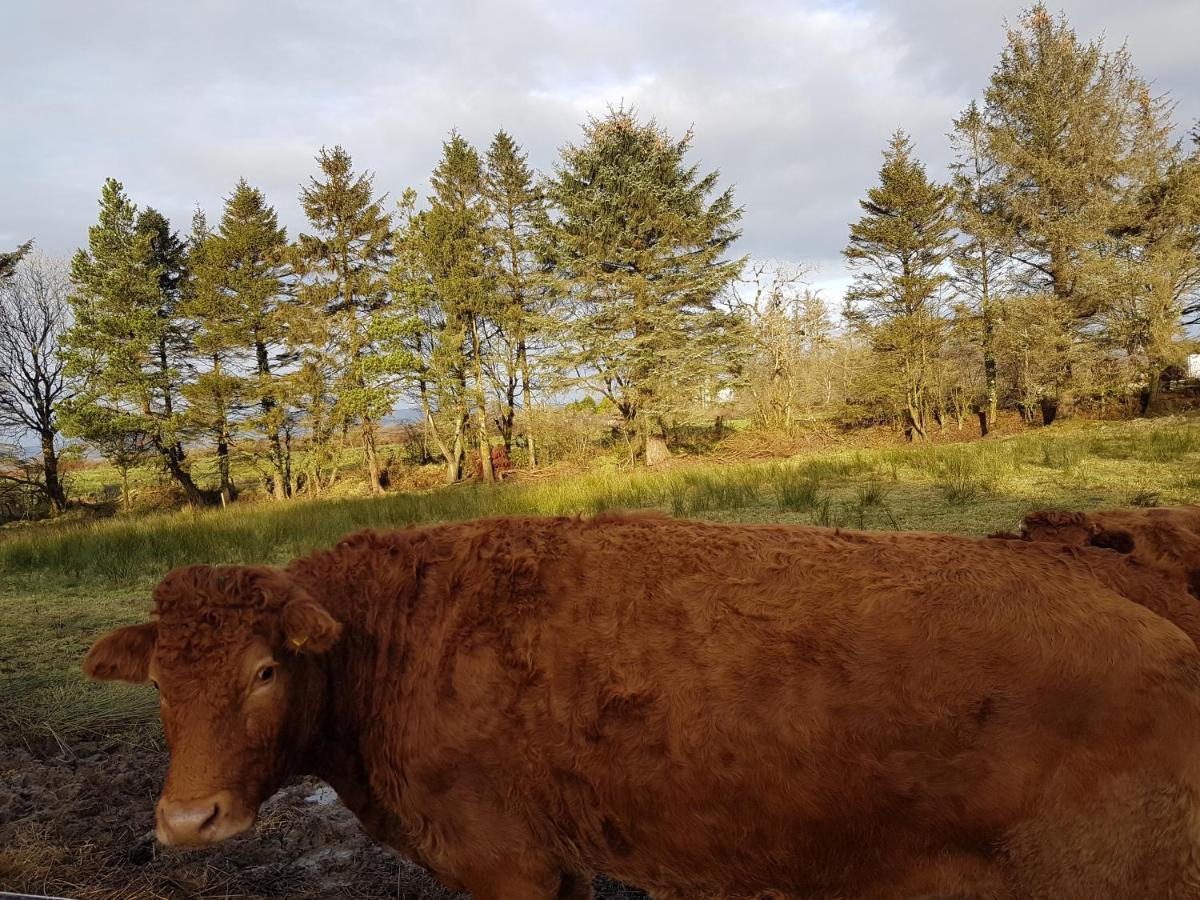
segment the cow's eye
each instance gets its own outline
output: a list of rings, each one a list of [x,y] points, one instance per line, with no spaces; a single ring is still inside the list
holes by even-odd
[[[275,666],[265,666],[258,672],[257,680],[261,685],[269,682],[274,678],[275,670]]]
[[[157,681],[151,678],[150,682],[156,691],[160,690],[159,685]]]

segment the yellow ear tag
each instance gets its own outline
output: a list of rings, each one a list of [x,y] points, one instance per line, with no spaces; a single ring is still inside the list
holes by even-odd
[[[307,637],[297,639],[293,639],[291,641],[296,648],[301,648],[308,639]]]

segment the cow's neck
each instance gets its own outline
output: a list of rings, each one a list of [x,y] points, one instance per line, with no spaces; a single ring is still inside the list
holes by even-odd
[[[326,601],[331,613],[343,624],[343,638],[319,661],[323,684],[320,723],[302,762],[304,773],[315,775],[328,783],[374,838],[404,851],[407,844],[404,829],[374,794],[370,783],[363,748],[371,728],[378,725],[386,696],[376,695],[401,676],[402,647],[397,646],[406,630],[408,609],[403,603],[384,609],[369,599],[369,585],[342,585],[335,602]]]

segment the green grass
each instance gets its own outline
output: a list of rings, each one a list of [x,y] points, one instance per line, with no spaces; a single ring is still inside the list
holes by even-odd
[[[612,468],[555,480],[494,485],[463,485],[420,493],[393,493],[382,497],[236,505],[227,510],[183,511],[0,532],[0,733],[26,740],[67,741],[75,734],[122,733],[155,719],[153,695],[139,688],[99,687],[85,683],[77,665],[95,635],[112,626],[144,617],[150,588],[169,568],[186,563],[283,563],[364,527],[389,528],[499,514],[576,515],[625,508],[655,508],[674,515],[729,521],[798,523],[860,528],[944,531],[976,536],[1011,527],[1033,509],[1176,504],[1200,501],[1200,428],[1193,419],[1175,419],[1121,423],[1070,423],[1017,436],[958,445],[821,453],[780,461],[728,466],[689,464],[653,471]]]

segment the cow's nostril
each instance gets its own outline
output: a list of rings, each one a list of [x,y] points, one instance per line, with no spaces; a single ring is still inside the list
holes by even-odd
[[[221,812],[221,808],[219,803],[214,803],[211,812],[200,825],[199,831],[202,833],[212,828],[217,823],[220,818]]]
[[[175,801],[161,799],[158,808],[158,825],[157,832],[161,841],[165,844],[176,846],[200,846],[218,842],[246,830],[255,820],[254,812],[241,806],[237,797],[226,790],[202,799]]]

